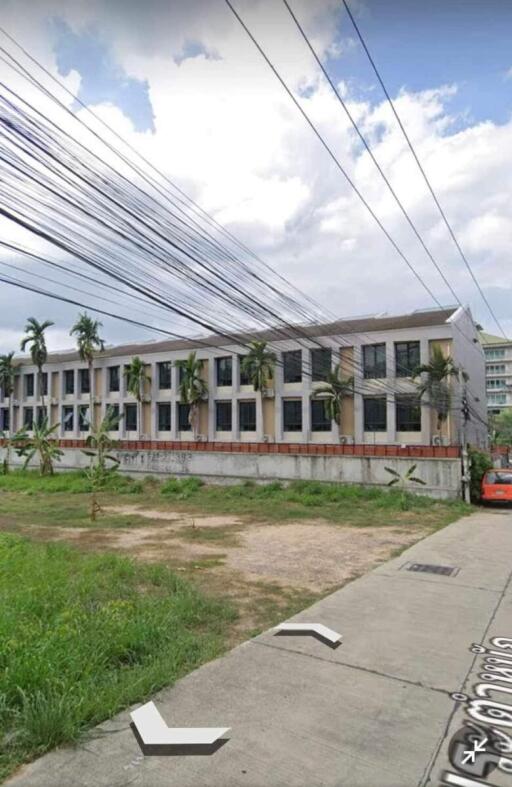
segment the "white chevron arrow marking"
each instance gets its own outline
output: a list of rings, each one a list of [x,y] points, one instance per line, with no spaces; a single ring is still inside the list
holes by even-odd
[[[154,703],[151,701],[130,713],[133,722],[142,740],[145,745],[171,745],[178,746],[211,745],[231,729],[229,728],[176,728],[168,727]]]
[[[282,623],[274,628],[275,633],[305,634],[306,635],[311,634],[315,635],[333,645],[341,643],[342,639],[342,635],[329,628],[322,624],[310,623]]]

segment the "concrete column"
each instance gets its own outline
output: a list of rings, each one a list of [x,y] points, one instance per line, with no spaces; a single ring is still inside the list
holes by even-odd
[[[311,414],[310,395],[307,393],[302,396],[302,441],[306,443],[311,442]]]
[[[354,403],[354,441],[357,445],[363,443],[364,435],[364,422],[363,397],[361,393],[364,383],[362,369],[362,353],[361,346],[354,345],[353,349]]]
[[[388,393],[386,397],[387,417],[387,442],[392,444],[397,442],[396,418],[395,395]]]
[[[216,390],[215,367],[215,359],[212,355],[208,360],[208,390],[209,394],[208,399],[208,430],[207,439],[210,441],[215,439],[216,426],[215,421],[215,410]]]
[[[177,404],[179,400],[179,368],[173,363],[171,367],[171,435],[170,433],[171,440],[178,440],[178,409]]]
[[[239,355],[235,353],[232,357],[232,391],[234,395],[238,393],[240,389],[240,359]]]
[[[151,399],[150,404],[150,417],[149,438],[152,440],[156,438],[158,429],[157,418],[157,401],[159,397],[158,376],[158,366],[156,362],[152,362],[150,365],[150,374],[151,378],[150,391],[150,395]]]
[[[421,435],[421,442],[425,445],[430,445],[432,441],[432,430],[431,417],[432,409],[424,398],[421,408],[421,422],[422,426]],[[428,338],[422,338],[420,341],[420,364],[428,364],[430,360],[430,351]]]
[[[239,400],[237,396],[233,396],[231,402],[232,400],[232,439],[234,443],[240,441],[239,415]]]
[[[276,364],[274,385],[275,397],[275,415],[274,413],[275,422],[274,426],[275,432],[275,442],[283,442],[282,406],[283,378],[282,353],[278,353],[278,363]]]

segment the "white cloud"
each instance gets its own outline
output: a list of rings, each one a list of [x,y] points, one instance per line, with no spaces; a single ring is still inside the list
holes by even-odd
[[[95,24],[112,46],[125,73],[148,82],[157,133],[135,133],[129,120],[114,106],[104,104],[93,108],[126,139],[184,187],[197,200],[301,288],[338,315],[387,310],[395,312],[434,305],[363,208],[224,4],[202,2],[178,3],[165,15],[155,13],[156,3],[125,3],[121,14],[117,4],[97,1],[67,4],[56,0],[46,0],[34,15],[30,32],[8,2],[9,20],[20,39],[28,39],[39,57],[55,72],[55,62],[43,19],[60,13],[76,31]],[[508,300],[499,301],[500,316],[507,320],[512,284],[506,277],[512,233],[508,185],[512,180],[512,121],[499,125],[490,122],[468,125],[452,114],[449,101],[457,86],[435,86],[421,93],[401,92],[395,103],[418,153],[476,273],[485,287],[508,291]],[[308,87],[308,97],[300,99],[364,195],[443,303],[453,300],[412,234],[370,160],[355,139],[346,117],[315,69],[307,50],[280,5],[263,0],[236,4],[294,89]],[[351,109],[371,143],[376,156],[462,300],[470,302],[480,322],[495,330],[434,206],[386,102],[371,104],[350,95],[350,80],[341,86]],[[338,4],[328,1],[314,3],[294,2],[294,9],[321,52],[340,53],[347,44],[333,22]],[[13,331],[7,319],[23,322],[23,295],[0,292],[0,305],[16,297],[16,315],[6,304],[0,324]],[[219,57],[213,60],[201,55],[176,63],[173,55],[182,51],[186,41],[197,41]],[[78,139],[85,138],[71,119],[65,124]],[[74,73],[66,80],[75,90],[80,76]],[[6,347],[12,334],[1,331],[0,342]]]

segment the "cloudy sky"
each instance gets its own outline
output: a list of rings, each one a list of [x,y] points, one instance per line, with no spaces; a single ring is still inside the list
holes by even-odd
[[[397,313],[436,306],[360,203],[223,0],[38,0],[0,0],[1,26],[113,128],[193,197],[198,203],[299,288],[339,317],[382,312]],[[511,213],[512,169],[512,5],[504,0],[429,0],[350,0],[350,5],[417,152],[485,294],[506,331],[512,335]],[[339,0],[288,0],[390,180],[460,300],[470,305],[477,320],[490,332],[498,331],[445,228]],[[282,0],[232,0],[370,205],[440,302],[453,304],[453,297],[414,236],[317,67]],[[77,309],[0,283],[0,352],[17,348],[27,315],[56,322],[49,335],[50,349],[70,347],[69,329]],[[134,338],[152,339],[155,335],[105,317],[104,334],[109,344]],[[42,97],[0,61],[0,93],[7,85],[37,105]],[[42,251],[36,239],[1,220],[0,237]],[[172,315],[150,315],[147,320],[170,331],[177,326]],[[20,52],[0,31],[0,46],[22,59]],[[87,119],[81,104],[66,96],[69,109]],[[13,255],[0,249],[0,261],[20,264]]]

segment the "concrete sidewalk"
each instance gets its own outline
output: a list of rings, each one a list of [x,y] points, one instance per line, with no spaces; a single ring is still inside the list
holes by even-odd
[[[81,746],[56,751],[25,767],[7,783],[13,787],[88,787],[129,785],[151,787],[321,787],[421,787],[440,784],[440,772],[447,766],[446,744],[462,723],[463,707],[451,698],[453,691],[470,693],[478,668],[478,656],[471,652],[472,643],[486,643],[493,636],[512,637],[512,513],[489,510],[458,521],[294,617],[293,621],[320,622],[343,634],[343,644],[335,650],[310,637],[276,637],[270,631],[238,647],[224,657],[202,667],[154,698],[168,726],[196,726],[231,727],[228,742],[210,756],[143,756],[131,729],[128,711],[95,729],[93,738]],[[408,571],[409,562],[458,567],[453,576]],[[494,770],[487,783],[494,785],[512,785],[512,777]]]

